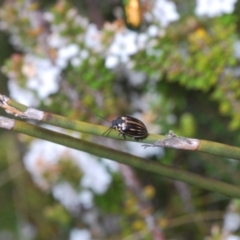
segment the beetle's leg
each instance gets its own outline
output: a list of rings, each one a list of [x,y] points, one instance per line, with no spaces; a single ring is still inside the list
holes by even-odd
[[[124,133],[120,132],[119,133],[118,135],[121,136],[126,140],[126,135]]]

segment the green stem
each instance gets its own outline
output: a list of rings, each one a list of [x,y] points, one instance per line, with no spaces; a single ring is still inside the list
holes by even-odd
[[[86,133],[101,136],[107,129],[107,127],[97,125],[79,121],[67,118],[57,115],[45,112],[43,117],[42,122],[63,128]],[[200,142],[198,148],[194,151],[199,151],[233,159],[240,160],[240,148],[220,143],[213,142],[204,140],[199,140]],[[156,142],[165,138],[165,136],[163,135],[150,134],[147,138],[143,140],[143,143],[149,143],[151,144]],[[13,100],[9,98],[8,104],[13,107],[20,111],[27,111],[28,107]],[[115,138],[123,141],[123,137],[119,136],[118,131],[114,130],[109,133],[108,137]],[[136,141],[128,137],[127,136],[126,141]]]
[[[240,198],[240,188],[237,187],[230,184],[221,182],[210,178],[200,176],[196,174],[187,172],[182,170],[171,167],[158,163],[134,156],[128,153],[123,152],[112,149],[96,144],[55,132],[42,128],[23,122],[16,120],[14,130],[28,135],[46,140],[66,146],[72,148],[90,153],[103,158],[107,158],[133,167],[154,173],[170,178],[186,182],[193,185],[221,193],[230,197]]]

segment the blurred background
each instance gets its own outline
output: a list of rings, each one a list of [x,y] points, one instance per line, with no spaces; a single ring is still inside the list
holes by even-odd
[[[166,134],[171,130],[182,136],[208,140],[238,146],[240,142],[240,42],[239,38],[240,22],[240,2],[236,0],[81,0],[38,1],[22,0],[0,1],[0,85],[1,93],[31,107],[87,122],[110,126],[101,117],[111,121],[122,115],[130,115],[143,121],[151,134]],[[240,240],[240,201],[177,181],[130,168],[112,161],[20,134],[0,129],[0,240],[80,239],[85,240],[97,239],[123,240],[204,239],[209,240],[228,239]],[[236,160],[223,158],[207,154],[157,148],[142,149],[141,143],[131,143],[64,131],[69,134],[113,148],[120,149],[148,159],[237,185],[240,181],[239,164]],[[6,115],[1,108],[0,115]],[[52,130],[64,132],[61,128]]]

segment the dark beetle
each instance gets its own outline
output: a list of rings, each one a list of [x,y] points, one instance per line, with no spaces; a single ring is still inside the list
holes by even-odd
[[[113,129],[115,129],[120,132],[118,133],[123,136],[124,139],[126,139],[126,135],[127,136],[131,137],[136,140],[140,140],[145,138],[148,136],[148,132],[146,127],[143,122],[135,118],[128,116],[121,116],[123,117],[119,117],[111,122],[111,126],[109,128],[103,135],[109,131],[109,132]]]

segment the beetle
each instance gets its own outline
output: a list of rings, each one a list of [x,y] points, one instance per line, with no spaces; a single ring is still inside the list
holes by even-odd
[[[113,128],[114,129],[120,132],[119,133],[125,140],[127,136],[131,137],[135,140],[140,140],[145,138],[148,136],[148,132],[146,127],[143,122],[135,118],[128,116],[124,116],[126,115],[119,117],[111,122],[111,124],[108,130],[102,134],[104,135],[108,132],[107,136]]]

